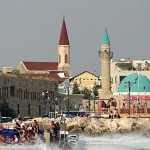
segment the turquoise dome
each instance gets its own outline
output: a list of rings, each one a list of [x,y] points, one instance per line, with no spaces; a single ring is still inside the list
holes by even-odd
[[[118,92],[129,92],[129,87],[128,89],[125,85],[129,84],[128,83],[129,81],[131,85],[130,88],[131,86],[130,92],[146,92],[150,92],[150,81],[146,76],[139,74],[138,76],[138,73],[134,73],[124,78],[120,84],[118,90]],[[139,91],[138,90],[139,87]]]

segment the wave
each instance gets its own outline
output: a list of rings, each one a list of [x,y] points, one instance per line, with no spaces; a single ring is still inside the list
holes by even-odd
[[[107,134],[109,133],[94,137],[90,136],[87,136],[83,134],[79,135],[79,144],[77,150],[150,150],[150,138],[147,138],[143,133],[139,133],[121,134]],[[52,144],[52,143],[48,146],[40,141],[37,141],[36,144],[32,145],[10,145],[0,146],[0,150],[42,150],[61,150],[58,144]]]

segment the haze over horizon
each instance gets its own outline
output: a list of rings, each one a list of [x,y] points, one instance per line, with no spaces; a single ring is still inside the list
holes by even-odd
[[[37,0],[6,0],[0,0],[0,53],[1,51],[0,60],[0,71],[3,67],[10,66],[16,69],[20,61],[57,61],[58,45],[62,23],[63,17],[64,15],[65,19],[69,38],[71,55],[71,63],[72,77],[86,70],[100,76],[100,62],[98,54],[98,50],[100,49],[101,41],[105,26],[107,28],[112,50],[114,54],[112,59],[116,61],[123,58],[126,59],[150,59],[149,55],[150,45],[150,1],[148,0],[128,0],[124,1],[116,0],[112,1],[106,0],[96,0],[92,1],[88,0],[78,0],[74,1],[62,0],[43,0],[45,1]]]

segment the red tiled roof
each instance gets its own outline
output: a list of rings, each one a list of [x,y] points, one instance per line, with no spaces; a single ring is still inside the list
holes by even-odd
[[[51,79],[58,81],[63,81],[67,78],[61,78],[58,74],[54,73],[51,73],[50,75]]]
[[[69,41],[66,27],[65,20],[64,18],[63,21],[61,31],[59,42],[59,45],[69,45]]]
[[[28,70],[58,70],[58,62],[29,62],[23,61],[23,63]]]

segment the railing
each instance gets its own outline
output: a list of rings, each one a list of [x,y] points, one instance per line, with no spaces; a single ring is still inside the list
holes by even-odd
[[[137,111],[137,113],[150,113],[150,108],[147,109],[147,110],[143,108],[138,108]],[[120,114],[124,114],[129,112],[129,109],[127,108],[123,108],[121,109],[120,110]],[[136,108],[131,108],[131,114],[135,114],[136,112]]]
[[[102,108],[101,110],[97,111],[97,114],[109,114],[111,110],[110,108]],[[143,108],[138,108],[137,111],[138,114],[142,114],[141,113],[145,114],[150,113],[150,108],[147,108],[147,110]],[[127,108],[119,108],[121,109],[117,109],[117,112],[120,114],[128,114],[129,113],[129,109]],[[131,108],[130,111],[131,114],[136,114],[136,108]]]

